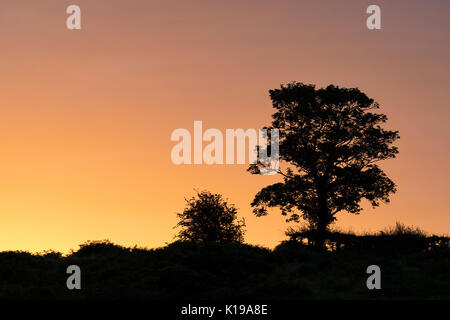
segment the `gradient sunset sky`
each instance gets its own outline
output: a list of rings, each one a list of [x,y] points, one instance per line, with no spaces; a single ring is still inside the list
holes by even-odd
[[[291,81],[299,81],[321,87],[330,84],[359,88],[380,103],[382,112],[389,117],[387,128],[400,131],[399,156],[381,165],[398,186],[398,192],[391,197],[391,203],[372,210],[369,205],[358,217],[341,211],[336,226],[358,232],[376,231],[400,221],[440,235],[449,231],[450,149],[450,76],[450,1],[343,1],[189,0],[183,1],[111,0],[39,0],[2,0],[0,4],[0,151],[0,250],[68,250],[87,240],[109,239],[118,244],[157,247],[173,240],[177,212],[184,210],[184,198],[194,195],[194,189],[205,189],[222,194],[237,206],[247,223],[246,242],[271,247],[283,239],[287,225],[277,209],[263,219],[254,217],[249,206],[256,192],[280,178],[269,176],[254,176],[246,172],[247,165],[174,165],[169,157],[175,142],[169,141],[172,130],[186,128],[193,132],[193,120],[203,120],[203,128],[259,128],[270,123],[272,111],[268,90]],[[82,31],[66,29],[66,7],[72,4],[80,5],[82,12]],[[366,9],[371,3],[381,6],[382,30],[366,29]]]

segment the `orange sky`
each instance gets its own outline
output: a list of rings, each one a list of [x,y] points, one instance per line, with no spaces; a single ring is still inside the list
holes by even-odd
[[[276,181],[275,177],[249,175],[245,165],[175,166],[170,160],[170,152],[175,143],[170,141],[170,133],[179,127],[192,130],[193,120],[203,120],[203,128],[259,128],[269,123],[272,110],[267,90],[293,80],[324,86],[330,84],[359,88],[380,103],[382,112],[389,116],[388,127],[400,131],[399,158],[384,163],[383,167],[399,187],[390,204],[364,211],[358,216],[340,213],[337,226],[356,231],[375,231],[399,221],[437,233],[448,233],[450,224],[449,205],[449,86],[449,1],[319,1],[215,0],[193,1],[15,0],[0,3],[0,145],[1,149],[0,184],[0,249],[40,251],[46,249],[68,250],[87,240],[109,239],[122,245],[159,246],[172,240],[177,211],[183,210],[185,196],[194,195],[194,188],[220,193],[235,203],[247,223],[247,242],[272,247],[282,240],[286,224],[277,210],[265,218],[254,218],[249,205],[255,193],[262,187]],[[82,31],[69,31],[66,27],[66,6],[76,3],[82,8]],[[366,9],[369,4],[379,4],[382,11],[382,30],[370,31],[365,27]]]

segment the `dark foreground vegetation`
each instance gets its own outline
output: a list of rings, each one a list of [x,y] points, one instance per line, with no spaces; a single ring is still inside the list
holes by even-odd
[[[341,233],[331,235],[339,238],[340,246],[333,246],[327,241],[329,250],[319,250],[305,241],[286,241],[273,250],[239,243],[227,243],[213,244],[185,242],[176,242],[159,249],[127,248],[105,241],[85,243],[76,251],[67,256],[54,252],[36,255],[25,252],[0,252],[0,299],[225,299],[406,299],[450,299],[450,262],[449,237],[428,237],[419,233],[401,233],[397,230],[390,233],[381,233],[376,236],[359,237]],[[366,286],[366,268],[373,263],[381,267],[381,290],[368,290]],[[70,290],[66,289],[67,267],[74,264],[81,267],[82,290]]]

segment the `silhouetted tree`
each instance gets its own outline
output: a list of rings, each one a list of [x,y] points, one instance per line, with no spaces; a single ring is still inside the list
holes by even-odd
[[[389,202],[389,194],[396,192],[396,186],[377,165],[378,161],[395,157],[399,150],[392,144],[399,136],[397,131],[384,130],[381,126],[388,118],[383,114],[369,112],[380,106],[357,88],[342,88],[331,85],[322,89],[316,89],[314,85],[310,85],[294,82],[269,91],[275,112],[272,116],[272,125],[266,129],[278,128],[280,132],[279,150],[280,160],[288,164],[284,173],[281,169],[277,172],[282,175],[284,181],[265,187],[257,193],[252,203],[256,216],[267,215],[267,207],[279,207],[283,215],[288,215],[287,221],[298,221],[300,217],[308,221],[311,227],[319,231],[326,231],[329,225],[336,219],[335,215],[342,210],[355,214],[361,211],[360,202],[362,198],[368,199],[373,206],[378,206],[380,202]],[[254,174],[258,173],[263,164],[259,163],[249,167],[248,171]]]
[[[176,213],[180,220],[176,226],[182,228],[176,237],[183,241],[214,242],[243,242],[244,231],[245,223],[244,219],[237,220],[237,210],[234,205],[224,200],[220,194],[213,194],[208,191],[197,192],[197,196],[190,199],[186,199],[186,207],[182,213]]]

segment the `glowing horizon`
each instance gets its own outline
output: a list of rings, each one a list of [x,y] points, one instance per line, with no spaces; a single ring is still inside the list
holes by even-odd
[[[267,91],[290,81],[298,81],[323,87],[331,83],[343,87],[357,87],[380,104],[380,111],[389,117],[386,127],[400,131],[399,154],[396,159],[385,161],[380,165],[399,187],[390,204],[371,209],[368,205],[359,217],[340,212],[336,226],[358,232],[378,231],[399,221],[439,235],[449,233],[450,217],[447,201],[450,181],[449,114],[449,3],[413,1],[376,1],[382,9],[382,29],[371,31],[365,27],[367,3],[358,1],[317,3],[313,1],[189,1],[167,2],[135,0],[131,2],[76,1],[83,11],[83,28],[72,32],[65,28],[66,8],[72,1],[43,0],[39,2],[17,0],[0,5],[0,36],[2,40],[0,88],[0,124],[2,155],[0,190],[0,250],[28,250],[34,252],[53,249],[65,252],[88,240],[109,239],[119,245],[157,247],[173,240],[176,212],[184,209],[184,198],[193,195],[193,189],[206,189],[222,195],[236,205],[247,224],[246,242],[272,247],[285,238],[283,234],[288,226],[277,209],[263,219],[254,217],[250,203],[258,190],[280,178],[272,176],[255,176],[248,173],[246,165],[174,165],[170,159],[173,146],[170,135],[176,128],[191,128],[194,120],[202,120],[205,129],[261,128],[270,123],[273,111]]]

